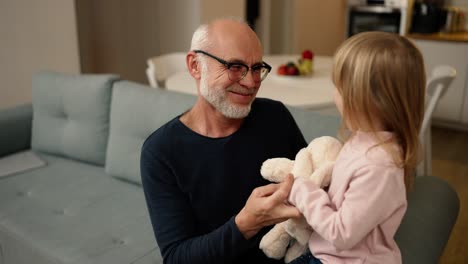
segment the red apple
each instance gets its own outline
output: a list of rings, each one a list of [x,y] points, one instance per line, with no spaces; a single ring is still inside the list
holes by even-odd
[[[302,53],[302,58],[304,59],[308,59],[312,60],[314,56],[313,52],[310,50],[304,50]]]
[[[299,71],[297,67],[294,65],[289,65],[291,66],[287,66],[287,75],[299,75]]]
[[[287,66],[284,64],[283,64],[279,66],[277,70],[277,74],[280,75],[287,75]]]

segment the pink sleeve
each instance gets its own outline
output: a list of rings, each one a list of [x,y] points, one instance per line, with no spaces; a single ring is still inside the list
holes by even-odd
[[[389,217],[400,207],[406,205],[406,199],[402,173],[401,169],[378,166],[368,166],[358,170],[349,182],[343,184],[348,184],[348,188],[344,193],[343,201],[340,208],[337,209],[331,202],[327,193],[316,185],[309,181],[298,178],[294,183],[289,198],[290,202],[298,208],[304,216],[311,227],[325,239],[335,245],[336,249],[343,250],[350,249],[359,242],[372,230],[379,224]]]

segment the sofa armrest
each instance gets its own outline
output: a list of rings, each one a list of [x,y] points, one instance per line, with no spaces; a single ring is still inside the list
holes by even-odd
[[[33,113],[31,104],[26,104],[0,110],[0,157],[23,150],[29,149],[31,145],[32,113]]]
[[[408,200],[408,210],[395,237],[402,254],[403,263],[438,263],[441,256],[448,241],[453,227],[457,219],[459,211],[459,199],[457,194],[453,188],[444,180],[433,176],[422,176],[416,178],[413,191],[409,193]]]

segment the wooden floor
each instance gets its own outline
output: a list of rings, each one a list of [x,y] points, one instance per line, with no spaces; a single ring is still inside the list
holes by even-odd
[[[460,201],[460,210],[459,215],[444,253],[439,263],[442,264],[461,264],[468,263],[468,132],[458,131],[448,129],[433,127],[432,130],[432,167],[432,174],[446,180],[454,187],[458,194]]]

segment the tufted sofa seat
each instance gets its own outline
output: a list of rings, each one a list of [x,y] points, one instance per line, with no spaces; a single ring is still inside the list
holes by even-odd
[[[33,95],[32,105],[20,106],[0,112],[0,157],[29,148],[48,165],[36,169],[0,178],[0,264],[35,263],[39,264],[46,263],[163,263],[155,241],[142,190],[139,169],[139,157],[142,144],[151,132],[192,105],[195,100],[192,96],[170,93],[134,83],[120,80],[114,75],[70,75],[43,71],[33,77],[32,91]]]
[[[138,259],[157,249],[151,227],[148,222],[144,198],[138,186],[120,182],[105,174],[102,167],[55,156],[39,153],[40,157],[48,163],[46,167],[3,179],[0,185],[0,229],[3,263],[138,263]],[[158,251],[150,257],[159,257]]]
[[[139,168],[141,146],[150,133],[172,118],[186,110],[194,103],[196,98],[192,96],[149,87],[120,79],[114,75],[71,75],[47,72],[34,75],[32,88],[33,96],[32,105],[26,105],[0,111],[0,157],[10,157],[19,151],[29,150],[46,162],[45,166],[0,177],[0,264],[90,264],[161,264],[162,260],[154,237],[141,187]],[[403,254],[403,263],[436,263],[442,253],[458,214],[459,202],[457,195],[445,181],[429,176],[417,178],[414,192],[410,193],[408,211],[395,238]],[[338,117],[321,115],[310,111],[289,107],[307,141],[322,135],[335,135],[340,123]]]

